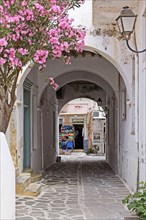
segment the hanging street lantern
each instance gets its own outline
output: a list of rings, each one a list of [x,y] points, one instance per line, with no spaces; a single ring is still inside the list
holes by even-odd
[[[131,9],[130,10],[128,6],[125,6],[116,20],[119,30],[120,34],[124,36],[129,39],[130,39],[131,35],[133,32],[135,28],[136,18],[137,20],[137,15],[135,15]]]
[[[135,15],[131,9],[127,6],[125,6],[118,17],[117,17],[116,21],[118,26],[119,32],[124,38],[126,41],[127,47],[133,52],[138,53],[142,53],[146,51],[146,49],[138,51],[139,50],[135,50],[130,47],[129,42],[128,42],[131,37],[131,35],[135,29],[136,19],[137,21],[137,15]]]

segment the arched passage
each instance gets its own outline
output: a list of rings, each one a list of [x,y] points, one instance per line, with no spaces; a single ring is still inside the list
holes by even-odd
[[[87,97],[87,96],[96,101],[100,97],[103,101],[103,108],[108,105],[107,127],[108,130],[107,135],[107,151],[106,149],[107,155],[107,160],[112,166],[115,171],[118,172],[118,152],[117,143],[118,139],[114,137],[117,137],[117,132],[116,134],[117,129],[116,125],[114,121],[118,119],[117,112],[115,112],[115,106],[117,106],[117,95],[113,90],[110,85],[101,78],[96,75],[86,71],[87,72],[81,71],[76,71],[68,73],[65,73],[56,78],[56,81],[61,85],[59,90],[57,92],[57,100],[55,93],[51,94],[51,90],[53,90],[49,87],[47,87],[44,91],[41,99],[41,103],[45,98],[48,103],[48,105],[47,109],[50,111],[49,109],[52,108],[50,104],[52,105],[53,100],[54,100],[56,108],[55,110],[56,118],[61,108],[70,100],[81,97]],[[59,143],[57,139],[58,135],[58,124],[55,130],[56,130],[56,138],[55,136],[56,143],[56,147],[58,150],[58,147]],[[50,116],[46,121],[46,125],[44,125],[44,129],[47,125],[47,121],[51,121],[53,116],[51,113]],[[45,141],[44,145],[45,146],[48,144]],[[50,137],[50,140],[53,140],[53,137]],[[45,151],[43,155],[47,155]],[[79,90],[78,85],[81,86]],[[46,163],[44,164],[48,164],[48,159]],[[86,86],[86,89],[82,88]],[[48,124],[48,130],[50,129]],[[51,110],[54,111],[54,109]],[[45,118],[47,117],[46,115]],[[52,144],[51,142],[50,145]],[[45,140],[45,136],[44,139]]]
[[[67,101],[73,98],[69,97],[65,100],[62,99],[62,103],[56,98],[56,93],[48,84],[47,77],[53,76],[56,82],[59,84],[60,88],[67,88],[68,85],[77,81],[84,81],[88,83],[93,83],[102,88],[106,95],[105,103],[108,107],[108,127],[107,156],[107,160],[116,172],[124,179],[129,179],[132,173],[127,174],[127,170],[125,166],[127,162],[130,171],[130,165],[128,161],[128,155],[125,155],[127,144],[127,137],[133,144],[133,138],[130,134],[130,129],[129,124],[131,112],[130,106],[126,105],[127,100],[130,96],[131,91],[127,88],[128,84],[126,85],[118,70],[108,61],[100,55],[95,55],[88,53],[83,56],[79,56],[76,58],[72,57],[72,64],[67,66],[60,60],[50,61],[47,62],[47,67],[41,74],[34,65],[27,77],[27,80],[32,83],[31,88],[31,99],[33,104],[32,113],[33,116],[31,121],[32,125],[31,133],[33,138],[31,144],[32,144],[31,165],[34,170],[39,170],[46,167],[50,164],[54,162],[56,158],[58,141],[57,137],[58,121],[58,111]],[[22,125],[18,124],[21,140],[20,139],[18,141],[21,147],[19,151],[23,149],[22,137],[23,135],[23,129]],[[23,100],[22,86],[18,88],[18,99]],[[23,110],[23,105],[18,105],[18,117],[22,116]],[[66,94],[75,94],[72,89],[67,91]],[[82,94],[78,93],[77,97]],[[137,166],[135,162],[133,166]],[[98,90],[97,92],[96,90],[98,99]],[[134,177],[136,181],[136,176],[134,176]]]

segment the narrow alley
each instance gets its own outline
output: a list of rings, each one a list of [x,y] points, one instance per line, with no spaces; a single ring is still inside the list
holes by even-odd
[[[109,165],[105,162],[104,157],[100,156],[89,156],[84,153],[78,153],[74,152],[70,155],[61,155],[61,162],[56,163],[47,169],[44,175],[42,182],[42,192],[37,198],[25,197],[17,197],[16,202],[16,217],[17,220],[48,220],[50,219],[59,220],[124,220],[124,216],[129,216],[129,212],[125,209],[121,201],[129,193],[128,191],[120,180],[114,173]]]

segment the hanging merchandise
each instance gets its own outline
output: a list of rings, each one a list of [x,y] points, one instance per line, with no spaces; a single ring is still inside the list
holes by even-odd
[[[60,134],[59,136],[62,150],[73,150],[74,146],[74,133],[73,126],[63,126],[62,125]]]

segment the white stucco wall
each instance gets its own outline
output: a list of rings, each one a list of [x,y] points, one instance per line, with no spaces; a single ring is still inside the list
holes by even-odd
[[[136,86],[138,87],[137,95],[138,103],[138,115],[137,128],[139,131],[137,140],[138,144],[139,152],[139,181],[146,181],[146,52],[143,53],[138,55],[136,60],[137,62],[138,81]],[[139,50],[146,49],[146,2],[144,1],[139,1],[138,20],[137,18],[136,29],[136,33],[137,49]]]
[[[0,133],[0,219],[3,220],[15,220],[15,170],[14,166],[10,152],[6,139],[5,135],[2,133]]]
[[[34,172],[40,171],[41,169],[42,164],[41,163],[42,159],[41,155],[42,155],[41,149],[40,130],[41,125],[40,116],[41,118],[40,113],[37,98],[38,100],[37,83],[37,74],[32,74],[30,73],[27,77],[27,78],[32,84],[30,93],[31,99],[30,114],[30,118],[31,124],[30,122],[31,138],[31,147],[30,145],[31,153],[31,167],[29,168],[32,168]],[[24,143],[24,114],[23,95],[23,82],[19,88],[18,86],[17,95],[17,99],[16,104],[17,108],[16,109],[17,121],[19,121],[19,123],[17,123],[17,144],[18,152],[17,150],[18,158],[18,166],[21,173],[23,169],[23,163]]]
[[[137,180],[138,170],[137,161],[138,163],[138,158],[137,145],[135,139],[135,133],[133,133],[131,132],[132,122],[132,107],[127,98],[127,94],[126,96],[125,105],[125,116],[124,118],[122,114],[123,110],[123,99],[122,94],[123,96],[123,90],[125,93],[125,86],[122,79],[120,79],[120,100],[119,98],[120,106],[120,112],[119,116],[120,126],[119,134],[120,132],[119,149],[119,168],[120,166],[119,173],[120,176],[130,188],[133,191],[137,190],[136,189],[137,183],[136,185]],[[128,173],[127,171],[128,169]]]

